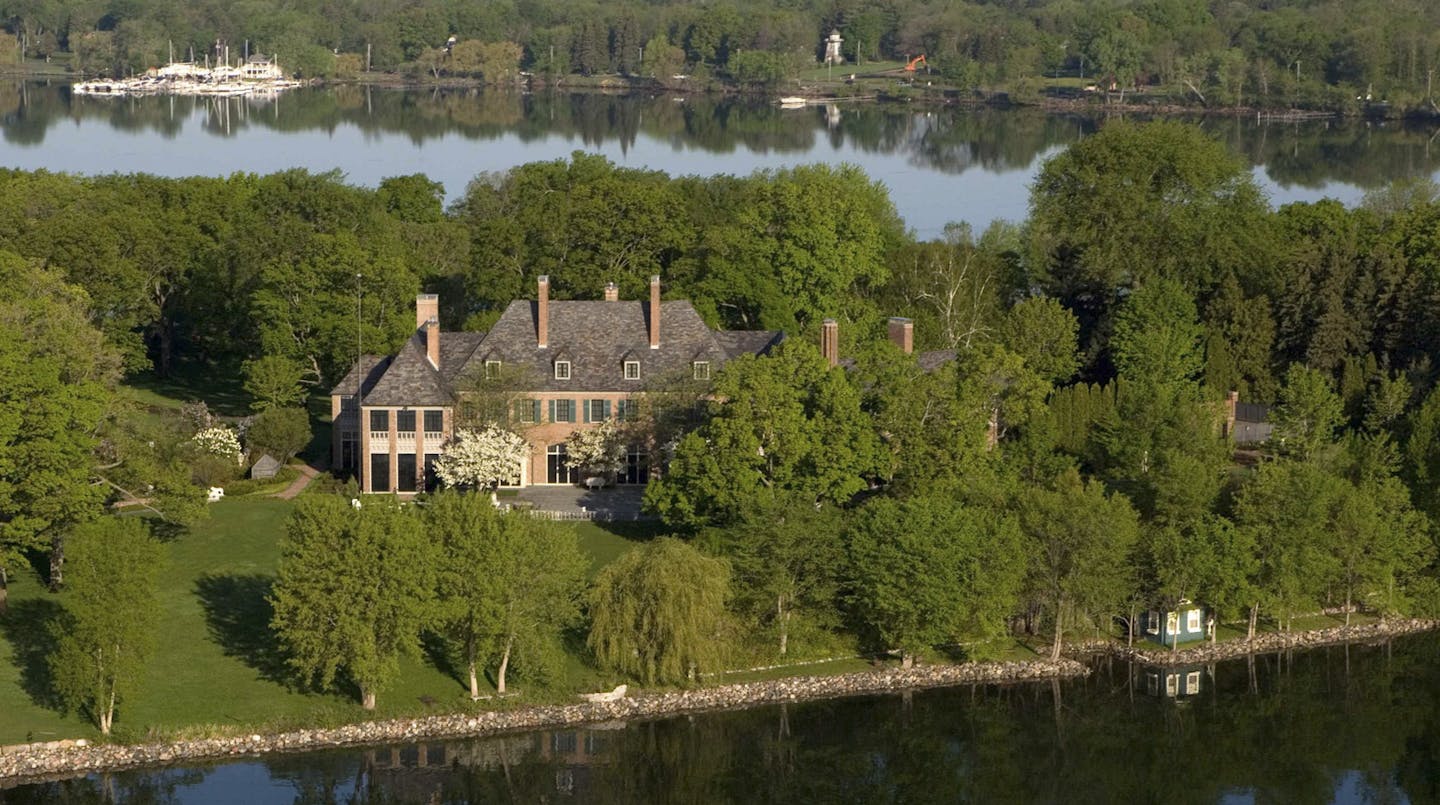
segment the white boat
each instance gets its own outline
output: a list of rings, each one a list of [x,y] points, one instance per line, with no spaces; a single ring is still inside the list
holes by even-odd
[[[301,86],[303,82],[285,77],[276,60],[256,56],[237,67],[222,63],[213,68],[188,62],[175,62],[147,71],[144,75],[121,79],[96,79],[72,84],[72,92],[82,95],[127,96],[162,94],[212,96],[246,96],[254,94],[273,95],[281,91]]]
[[[800,96],[785,96],[778,99],[779,105],[786,108],[794,108],[803,107],[808,104],[808,99]]]

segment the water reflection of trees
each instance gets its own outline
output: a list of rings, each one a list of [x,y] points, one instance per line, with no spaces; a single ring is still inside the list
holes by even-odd
[[[1151,801],[1213,803],[1236,791],[1266,802],[1331,802],[1340,788],[1349,787],[1365,802],[1431,802],[1440,797],[1440,669],[1432,660],[1440,650],[1440,637],[1428,636],[1385,646],[1338,646],[1310,652],[1264,656],[1194,669],[1204,679],[1198,694],[1178,699],[1148,695],[1143,670],[1114,660],[1098,662],[1089,679],[1058,684],[974,687],[791,705],[622,725],[270,758],[262,763],[271,780],[289,787],[298,803],[537,802],[561,799],[605,803],[692,802],[1098,802]],[[4,802],[166,802],[187,797],[201,802],[205,792],[204,772],[165,770],[124,773],[6,791]]]
[[[807,153],[821,144],[879,154],[903,154],[917,168],[955,174],[969,170],[1018,171],[1029,169],[1040,156],[1096,130],[1097,118],[1043,113],[1035,110],[933,109],[871,105],[837,106],[838,118],[824,106],[785,111],[767,103],[703,96],[632,95],[486,92],[476,89],[389,90],[358,86],[300,90],[269,100],[234,98],[93,98],[72,96],[63,85],[11,82],[0,87],[0,124],[7,142],[39,146],[47,130],[61,121],[100,121],[119,131],[177,137],[186,122],[198,116],[204,131],[230,137],[250,128],[295,132],[353,127],[368,135],[403,135],[416,145],[447,135],[487,141],[511,135],[526,143],[560,135],[593,148],[614,144],[627,153],[642,136],[681,149],[721,155],[741,150],[759,153]],[[1398,179],[1434,173],[1440,163],[1434,128],[1397,123],[1342,120],[1285,122],[1230,117],[1196,120],[1251,165],[1261,165],[1277,184],[1317,188],[1334,181],[1375,189]]]

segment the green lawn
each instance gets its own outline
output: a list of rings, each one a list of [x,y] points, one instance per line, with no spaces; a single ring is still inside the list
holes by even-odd
[[[663,526],[653,522],[633,522],[599,523],[584,521],[574,524],[581,538],[582,547],[592,560],[591,578],[603,567],[638,545],[663,533]]]
[[[167,377],[162,378],[149,371],[126,379],[124,386],[130,396],[149,407],[176,408],[188,401],[203,400],[213,412],[225,416],[244,416],[251,413],[249,406],[251,398],[242,388],[243,377],[239,366],[227,366],[202,369],[189,366],[178,368]]]
[[[268,627],[270,609],[265,600],[279,558],[278,541],[292,502],[252,497],[226,500],[211,506],[211,519],[165,544],[169,562],[162,572],[160,642],[139,695],[120,709],[116,730],[124,737],[202,732],[212,727],[300,726],[331,723],[368,717],[344,690],[321,695],[293,690]],[[77,716],[61,716],[49,701],[44,660],[48,647],[46,623],[59,612],[58,598],[44,591],[37,576],[26,571],[12,581],[10,611],[0,619],[0,745],[65,737],[94,737],[94,730]],[[377,717],[414,715],[466,706],[469,692],[441,657],[431,655],[422,661],[405,660],[397,686],[380,694]],[[595,570],[656,534],[654,525],[580,523],[575,525]],[[599,689],[609,681],[585,661],[577,643],[550,689],[527,691],[524,683],[511,682],[519,702],[556,699],[578,689]]]

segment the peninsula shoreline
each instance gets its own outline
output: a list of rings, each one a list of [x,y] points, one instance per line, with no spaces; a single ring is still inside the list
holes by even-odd
[[[94,773],[281,754],[418,741],[478,738],[540,729],[571,728],[606,722],[638,720],[930,688],[986,684],[1009,684],[1083,677],[1091,672],[1083,662],[1067,657],[1057,660],[937,664],[820,676],[796,676],[675,691],[642,692],[613,701],[528,706],[519,708],[356,723],[332,728],[291,730],[269,734],[250,733],[198,739],[122,744],[92,744],[82,741],[61,741],[0,747],[0,788]],[[1349,643],[1370,642],[1440,629],[1440,621],[1410,619],[1287,633],[1262,633],[1253,641],[1231,641],[1179,649],[1132,647],[1115,644],[1076,644],[1068,653],[1076,657],[1108,652],[1139,664],[1167,666],[1202,664],[1247,656]]]

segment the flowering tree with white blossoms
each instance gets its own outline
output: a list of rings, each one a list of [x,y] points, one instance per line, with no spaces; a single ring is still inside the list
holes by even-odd
[[[521,463],[528,455],[528,446],[524,438],[512,432],[492,426],[476,429],[458,429],[454,436],[442,449],[440,457],[435,462],[436,475],[448,486],[495,487],[502,483],[518,483]]]
[[[566,462],[567,466],[585,473],[612,477],[626,467],[626,447],[622,432],[611,419],[594,428],[574,431],[566,440],[567,455]]]
[[[192,441],[202,453],[212,456],[233,460],[238,464],[242,458],[242,452],[240,442],[236,431],[223,425],[213,425],[200,430],[192,437]]]

